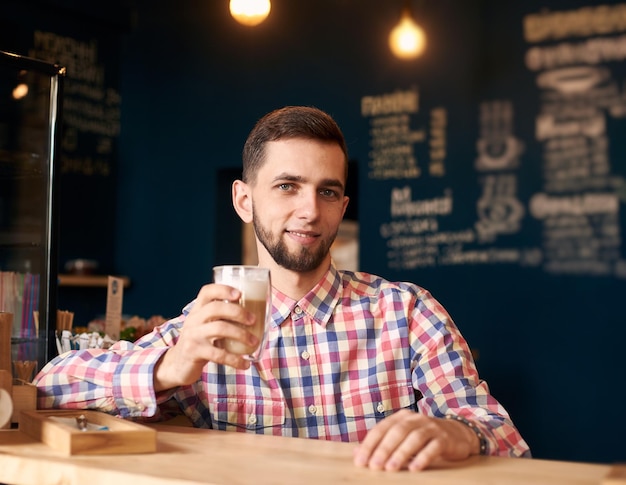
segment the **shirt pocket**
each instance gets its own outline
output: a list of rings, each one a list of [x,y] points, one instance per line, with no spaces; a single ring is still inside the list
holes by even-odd
[[[345,416],[349,419],[374,418],[378,421],[386,417],[403,408],[410,408],[414,409],[415,401],[415,394],[412,387],[409,383],[390,386],[375,386],[355,391],[343,400],[343,407]]]
[[[216,398],[211,405],[212,420],[218,425],[220,429],[226,429],[238,428],[253,431],[284,425],[285,420],[285,410],[283,401],[233,398]]]

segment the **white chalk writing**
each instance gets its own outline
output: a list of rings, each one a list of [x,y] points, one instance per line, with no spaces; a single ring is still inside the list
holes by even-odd
[[[556,40],[574,36],[585,37],[596,35],[603,35],[626,31],[626,4],[619,4],[615,5],[605,5],[585,7],[574,10],[552,12],[548,11],[531,14],[524,17],[523,24],[525,41],[530,42],[537,42],[549,40]]]

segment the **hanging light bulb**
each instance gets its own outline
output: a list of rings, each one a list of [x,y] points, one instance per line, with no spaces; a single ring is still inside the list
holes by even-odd
[[[234,19],[240,23],[247,26],[256,26],[265,20],[269,14],[271,9],[271,5],[270,0],[230,0],[230,12]]]
[[[407,0],[399,23],[394,28],[391,32],[389,38],[389,43],[392,53],[399,58],[404,59],[413,59],[418,57],[423,53],[426,43],[426,37],[422,28],[413,20],[409,6],[410,2]]]

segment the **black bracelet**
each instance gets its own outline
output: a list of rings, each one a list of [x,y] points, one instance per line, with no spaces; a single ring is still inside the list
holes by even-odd
[[[456,415],[445,415],[443,419],[455,420],[464,424],[467,426],[475,433],[479,440],[480,455],[487,455],[487,441],[484,435],[480,429],[472,422],[463,417]]]

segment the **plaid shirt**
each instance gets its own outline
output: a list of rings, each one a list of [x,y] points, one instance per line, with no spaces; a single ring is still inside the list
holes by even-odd
[[[167,347],[175,344],[193,302],[186,306],[181,316],[167,322],[133,344],[121,341],[109,350],[71,351],[52,360],[36,378],[40,408],[82,408],[97,409],[124,417],[164,417],[173,406],[184,412],[197,427],[342,441],[361,441],[374,424],[404,407],[435,417],[453,414],[472,420],[487,438],[487,452],[492,455],[529,456],[528,447],[510,420],[506,411],[489,392],[486,382],[480,380],[467,344],[443,307],[424,288],[408,283],[392,283],[371,274],[338,271],[332,266],[325,277],[302,300],[296,301],[274,290],[271,328],[261,361],[244,371],[212,363],[206,364],[201,379],[194,384],[154,395],[153,368]]]

